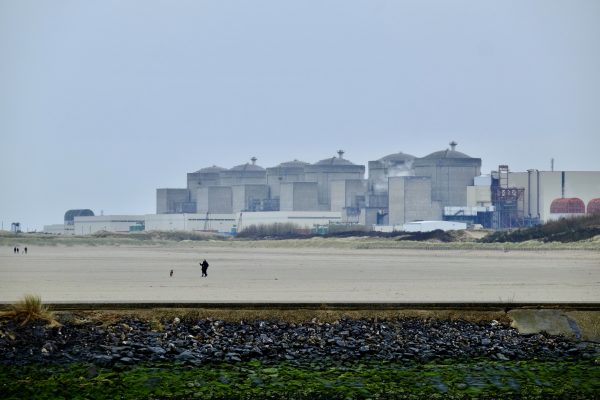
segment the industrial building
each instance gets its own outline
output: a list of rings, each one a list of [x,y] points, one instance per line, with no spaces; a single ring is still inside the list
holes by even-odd
[[[292,223],[299,229],[310,230],[317,226],[336,224],[342,223],[340,212],[290,212],[276,211],[274,212],[244,212],[220,214],[189,214],[185,213],[171,214],[121,215],[87,216],[75,217],[73,225],[69,226],[59,224],[44,226],[44,232],[48,233],[70,235],[87,235],[104,231],[122,233],[145,231],[185,231],[210,232],[233,235],[249,226],[254,225],[281,223]]]
[[[401,225],[411,221],[428,220],[442,220],[444,208],[465,206],[467,202],[467,187],[473,185],[475,178],[481,174],[481,159],[471,157],[456,150],[457,143],[452,141],[449,148],[431,153],[421,158],[401,152],[388,155],[378,160],[369,162],[368,192],[366,194],[365,208],[361,213],[361,223],[368,225]]]
[[[372,225],[400,224],[420,219],[441,220],[444,206],[464,206],[467,202],[467,186],[473,185],[474,178],[481,174],[481,160],[456,151],[457,142],[450,142],[451,148],[437,151],[420,158],[401,152],[388,155],[378,160],[369,162],[369,176],[365,180],[365,167],[353,163],[344,157],[344,152],[339,149],[337,157],[326,158],[313,164],[295,159],[266,169],[256,164],[257,159],[253,157],[250,162],[229,169],[213,166],[187,174],[187,188],[175,189],[157,189],[157,214],[196,213],[228,213],[268,211],[307,211],[340,212],[344,221]]]
[[[542,171],[533,169],[523,172],[511,172],[507,165],[501,165],[489,175],[476,177],[473,186],[467,187],[467,207],[460,208],[461,212],[457,214],[456,210],[445,210],[445,219],[462,220],[460,216],[477,209],[479,213],[471,214],[471,223],[479,217],[478,223],[496,229],[514,228],[530,226],[562,218],[597,213],[597,206],[600,202],[600,171]]]
[[[64,215],[63,224],[56,224],[48,225],[44,226],[43,232],[47,233],[58,234],[67,234],[71,235],[75,234],[75,217],[81,217],[85,216],[87,217],[95,215],[93,211],[89,209],[73,209],[66,211]]]
[[[332,182],[351,180],[364,181],[365,167],[351,162],[343,157],[344,152],[340,150],[337,157],[326,158],[313,164],[296,160],[281,163],[277,166],[266,169],[256,164],[257,158],[253,157],[250,162],[227,169],[215,166],[206,168],[187,174],[187,188],[165,188],[157,189],[157,214],[196,213],[237,213],[243,211],[331,211],[331,190]]]
[[[416,159],[413,164],[414,172],[414,176],[419,176],[430,177],[432,184],[432,200],[440,203],[441,207],[465,205],[467,196],[465,188],[470,185],[473,185],[474,178],[481,175],[481,158],[473,158],[465,154],[455,150],[457,143],[453,141],[449,144],[452,148],[434,152],[422,158]]]
[[[600,171],[539,171],[513,172],[504,164],[485,176],[481,174],[482,160],[456,150],[457,143],[452,141],[449,148],[438,150],[420,158],[400,151],[369,162],[368,177],[364,165],[358,165],[345,158],[342,149],[335,156],[312,163],[296,159],[265,168],[257,164],[257,157],[229,169],[214,165],[187,174],[186,188],[160,188],[156,190],[156,215],[99,216],[71,213],[63,225],[45,226],[45,232],[87,234],[100,230],[123,232],[134,230],[186,230],[231,233],[239,232],[251,221],[256,224],[279,222],[292,222],[303,228],[326,224],[358,224],[370,227],[401,226],[420,221],[447,221],[470,225],[478,224],[484,227],[500,229],[528,226],[558,218],[600,212]]]
[[[523,189],[522,209],[525,220],[533,220],[546,221],[560,218],[597,212],[594,205],[598,204],[600,196],[600,171],[549,171],[529,170],[525,172],[508,172],[508,179],[510,186]]]

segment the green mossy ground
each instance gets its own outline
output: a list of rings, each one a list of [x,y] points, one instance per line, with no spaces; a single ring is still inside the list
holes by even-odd
[[[541,399],[600,398],[600,365],[592,361],[512,361],[500,362],[485,360],[476,360],[471,362],[441,362],[425,364],[372,361],[348,362],[317,362],[303,365],[290,362],[266,365],[257,361],[232,364],[208,364],[201,366],[163,365],[103,368],[80,364],[67,367],[51,366],[0,367],[0,399],[186,399],[190,398],[211,399],[429,399],[443,398],[458,399],[476,398],[483,399],[514,398]]]

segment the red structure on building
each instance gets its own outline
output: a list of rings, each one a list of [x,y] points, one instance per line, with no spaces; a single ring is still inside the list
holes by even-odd
[[[550,208],[550,213],[559,214],[585,214],[585,204],[581,199],[577,198],[560,198],[552,201]]]
[[[587,207],[587,213],[590,214],[600,214],[600,198],[596,198],[589,201]]]

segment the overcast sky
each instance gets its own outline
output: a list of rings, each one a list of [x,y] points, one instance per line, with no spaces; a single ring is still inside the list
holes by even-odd
[[[6,230],[11,222],[20,221],[25,229],[41,229],[44,224],[61,223],[67,208],[90,208],[98,214],[154,213],[156,187],[186,187],[186,173],[214,164],[229,168],[255,157],[264,168],[294,159],[313,162],[333,156],[342,148],[350,161],[363,164],[399,150],[419,157],[446,148],[452,139],[459,143],[457,150],[482,159],[484,174],[504,163],[514,170],[549,169],[552,157],[558,170],[600,170],[600,0],[432,1],[320,0],[66,1],[0,0],[0,217]]]

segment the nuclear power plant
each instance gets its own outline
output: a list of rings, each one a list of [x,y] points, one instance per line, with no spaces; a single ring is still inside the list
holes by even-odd
[[[359,225],[375,230],[463,229],[470,226],[497,229],[531,226],[553,219],[600,212],[600,171],[538,171],[512,172],[507,165],[501,165],[489,174],[481,175],[482,160],[456,150],[458,144],[452,140],[447,148],[420,157],[401,152],[390,154],[368,163],[368,170],[346,158],[343,150],[338,150],[336,155],[313,163],[296,159],[265,168],[259,165],[255,156],[247,162],[230,168],[212,165],[187,173],[186,188],[160,188],[156,190],[156,215],[129,215],[95,216],[72,209],[65,218],[65,224],[46,226],[45,231],[56,233],[87,234],[102,230],[114,231],[167,230],[212,231],[234,234],[253,224],[292,223],[304,230],[332,224]]]
[[[365,180],[365,167],[354,163],[344,157],[344,152],[340,149],[336,156],[321,160],[313,164],[297,160],[289,161],[266,169],[256,164],[257,159],[253,157],[250,162],[227,169],[216,166],[207,167],[187,174],[187,188],[173,188],[157,189],[157,214],[198,213],[202,214],[209,213],[221,214],[245,212],[300,211],[328,211],[341,213],[342,220],[369,225],[395,225],[416,220],[441,220],[445,206],[459,206],[467,204],[467,187],[473,185],[474,178],[481,174],[481,159],[472,157],[455,150],[457,143],[451,142],[451,148],[434,152],[422,158],[402,153],[395,153],[369,163],[369,176]]]

